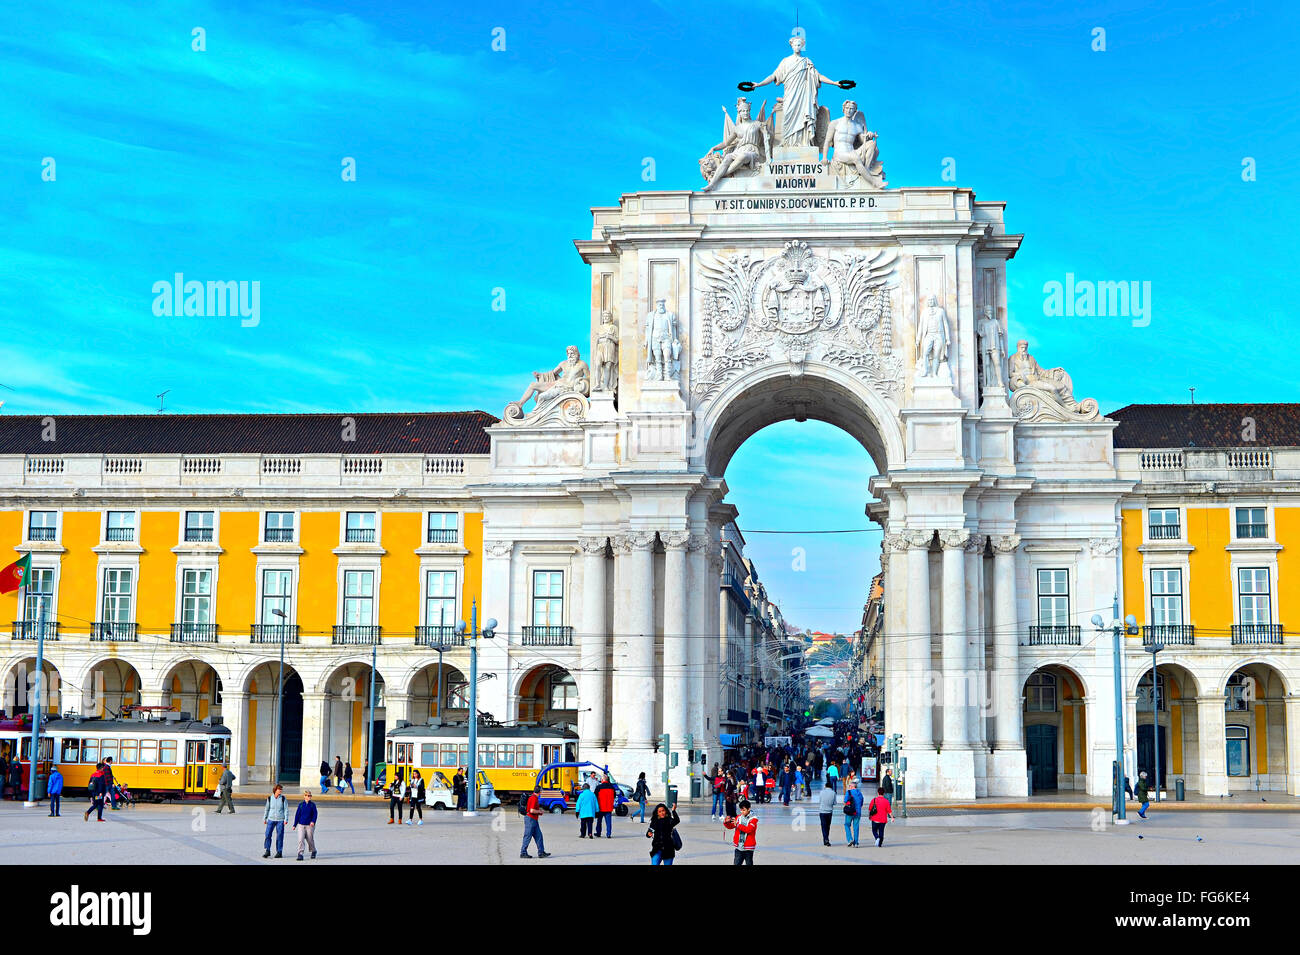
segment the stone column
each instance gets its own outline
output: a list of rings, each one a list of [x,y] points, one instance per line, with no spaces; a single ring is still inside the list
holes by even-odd
[[[689,731],[688,710],[688,687],[692,671],[689,664],[689,637],[687,557],[688,534],[684,531],[662,532],[660,536],[665,547],[663,653],[663,732],[669,734],[671,748],[684,750],[686,737]]]
[[[940,533],[942,553],[942,668],[944,689],[943,702],[943,749],[971,749],[972,743],[969,700],[970,672],[967,656],[966,577],[965,549],[970,539],[970,532],[963,530],[945,530]]]
[[[723,562],[717,536],[711,536],[708,544],[706,577],[702,589],[702,598],[705,605],[705,667],[702,676],[707,733],[713,747],[710,759],[720,761],[722,756],[721,732],[722,726],[721,712],[728,706],[723,693],[723,664],[726,659],[727,623],[727,596],[720,586]]]
[[[247,749],[247,694],[241,691],[228,691],[222,690],[222,721],[231,731],[228,760],[231,771],[235,774],[237,782],[241,784],[247,782],[249,778],[248,768],[246,763]]]
[[[1201,772],[1200,789],[1202,796],[1222,796],[1228,794],[1228,778],[1226,774],[1226,721],[1224,697],[1211,695],[1197,697],[1198,733],[1198,744],[1200,748],[1200,766]]]
[[[909,647],[906,614],[907,575],[906,538],[902,533],[885,533],[882,541],[883,563],[886,574],[885,583],[886,588],[884,638],[881,659],[886,733],[900,733],[907,739],[909,732],[907,721],[906,688]]]
[[[1015,554],[1021,540],[1019,535],[999,535],[992,538],[994,553],[994,686],[995,746],[997,750],[1023,750],[1018,658],[1018,632]]]
[[[614,719],[616,742],[626,747],[651,749],[654,732],[654,708],[658,687],[655,677],[655,632],[653,554],[655,536],[652,532],[636,531],[619,538],[619,555],[626,569],[628,604],[623,617],[623,632],[617,636],[615,646],[619,657],[615,665]]]
[[[1300,795],[1300,695],[1290,694],[1285,699],[1285,736],[1287,752],[1287,767],[1286,790],[1289,795]]]
[[[302,693],[303,709],[300,784],[305,787],[319,785],[319,769],[322,759],[331,759],[333,754],[326,754],[325,722],[326,694],[322,692],[309,692]],[[275,733],[276,739],[271,740],[277,766],[280,761],[279,738],[282,729],[276,726]],[[275,697],[272,693],[271,706],[274,713]],[[375,756],[371,763],[380,761],[383,756]],[[278,774],[278,768],[273,771],[273,775]]]
[[[907,684],[908,734],[904,740],[905,748],[911,750],[930,750],[934,744],[932,702],[930,698],[931,640],[929,546],[932,535],[928,531],[910,530],[905,533],[907,552]]]
[[[970,678],[969,685],[972,695],[968,700],[971,741],[981,749],[986,734],[985,720],[990,694],[984,658],[983,555],[988,535],[974,534],[967,540],[965,548],[966,608],[966,657]]]
[[[696,738],[697,748],[708,750],[709,733],[706,728],[706,716],[711,718],[708,725],[713,729],[712,735],[716,737],[716,706],[711,710],[706,707],[707,689],[711,681],[716,691],[716,674],[713,680],[707,679],[707,652],[710,635],[716,632],[716,626],[710,620],[709,610],[715,608],[708,585],[709,569],[707,549],[709,540],[707,535],[696,533],[689,536],[687,546],[689,632],[687,641],[688,677],[688,727]]]
[[[608,739],[606,685],[608,673],[607,594],[607,537],[580,537],[578,542],[583,553],[582,629],[580,639],[579,718],[579,734],[582,745],[603,750]]]

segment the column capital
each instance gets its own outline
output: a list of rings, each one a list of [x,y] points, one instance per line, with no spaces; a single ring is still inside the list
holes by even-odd
[[[687,547],[689,551],[694,552],[707,551],[713,542],[713,538],[709,535],[705,533],[692,533],[688,535]]]
[[[1089,543],[1090,552],[1092,556],[1112,556],[1117,552],[1120,542],[1118,538],[1112,537],[1090,538]]]
[[[944,551],[965,549],[971,538],[970,532],[965,529],[949,529],[939,531],[939,540]]]
[[[904,530],[900,536],[902,539],[904,549],[909,549],[920,550],[928,549],[933,537],[933,532],[929,530],[913,529]]]
[[[686,550],[690,542],[691,535],[686,531],[664,531],[660,533],[660,537],[666,549],[675,550]]]
[[[513,550],[514,542],[507,540],[488,540],[484,542],[484,550],[487,556],[494,558],[503,558],[511,556]]]
[[[984,550],[989,539],[988,535],[979,533],[973,533],[967,539],[964,546],[967,552],[977,554],[981,554]]]
[[[656,534],[652,531],[639,530],[633,531],[626,535],[627,545],[632,551],[649,551],[653,550]]]
[[[588,537],[578,537],[578,544],[584,555],[595,557],[604,555],[606,549],[608,538],[604,536],[597,537],[592,536]]]
[[[906,549],[906,540],[904,534],[896,532],[883,534],[882,543],[882,550],[885,555],[902,552]]]
[[[1013,554],[1018,548],[1022,539],[1020,535],[1014,534],[1006,535],[991,535],[990,538],[995,553],[1002,554]]]

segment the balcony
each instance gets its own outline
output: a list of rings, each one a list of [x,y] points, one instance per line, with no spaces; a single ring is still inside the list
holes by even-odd
[[[371,645],[381,643],[381,628],[376,625],[334,625],[332,641],[334,645]]]
[[[186,527],[184,534],[184,542],[203,542],[205,543],[213,541],[213,527]]]
[[[464,647],[466,642],[464,634],[457,634],[453,625],[425,625],[416,627],[415,645],[437,649],[447,649],[453,647]]]
[[[1056,625],[1054,626],[1029,626],[1028,646],[1081,646],[1081,627],[1074,625]]]
[[[198,644],[217,643],[217,625],[213,623],[202,623],[186,622],[186,623],[172,623],[170,640],[174,643],[191,643]]]
[[[278,644],[282,642],[288,644],[299,644],[299,625],[284,624],[254,624],[251,629],[250,636],[250,644]]]
[[[1145,648],[1157,643],[1167,646],[1193,646],[1195,642],[1195,627],[1191,625],[1147,625],[1142,627],[1142,637]]]
[[[375,543],[375,528],[364,528],[348,527],[345,532],[345,543]]]
[[[93,622],[90,638],[90,642],[139,642],[136,622]]]
[[[106,540],[109,542],[132,542],[134,539],[134,527],[108,527],[106,530]]]
[[[427,543],[452,544],[457,543],[458,537],[458,530],[455,528],[429,528],[427,534]]]
[[[292,543],[293,539],[293,528],[271,528],[267,527],[265,531],[265,542],[270,543]]]
[[[1231,645],[1282,645],[1284,628],[1281,624],[1234,624],[1231,628]]]
[[[1237,522],[1236,527],[1236,539],[1266,539],[1268,536],[1268,523]]]
[[[1180,524],[1157,524],[1153,525],[1149,525],[1149,540],[1177,540],[1181,538],[1181,528]]]
[[[47,542],[56,540],[56,528],[48,526],[42,527],[33,526],[29,530],[29,539],[32,541],[43,541]]]
[[[38,640],[37,621],[13,621],[10,639],[17,640]],[[47,619],[44,624],[44,639],[49,640],[59,640],[59,622]]]
[[[573,646],[573,628],[569,626],[523,626],[522,631],[521,643],[525,646]]]

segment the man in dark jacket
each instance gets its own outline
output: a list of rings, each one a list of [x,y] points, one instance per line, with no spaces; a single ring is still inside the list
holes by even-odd
[[[601,783],[596,787],[595,792],[598,803],[598,812],[596,826],[596,837],[601,837],[602,821],[604,824],[606,838],[612,838],[612,818],[616,803],[617,789],[611,781],[609,776],[605,775]]]
[[[118,802],[118,798],[114,788],[114,776],[112,762],[112,758],[110,757],[105,759],[103,763],[105,782],[105,794],[110,803],[112,811],[119,810]]]
[[[344,767],[340,756],[336,756],[334,767],[334,774],[336,782],[336,788],[341,795],[344,790]]]
[[[218,781],[217,790],[219,798],[219,806],[216,811],[219,815],[227,806],[231,814],[235,813],[232,796],[235,777],[228,764],[226,764]]]
[[[57,766],[53,766],[47,781],[47,792],[50,802],[50,817],[57,817],[61,815],[61,796],[64,786],[64,779]]]
[[[311,859],[316,859],[317,853],[314,838],[314,831],[318,818],[318,810],[312,799],[311,789],[306,787],[303,791],[303,799],[298,806],[294,818],[292,829],[298,833],[297,861],[304,861],[304,846],[309,849]]]
[[[88,789],[92,802],[91,807],[86,810],[83,816],[84,821],[88,821],[90,813],[94,810],[97,814],[98,821],[103,822],[103,813],[105,794],[105,777],[103,769],[103,763],[98,763],[88,782]]]

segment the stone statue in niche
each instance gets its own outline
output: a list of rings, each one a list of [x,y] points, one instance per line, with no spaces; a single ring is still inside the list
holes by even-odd
[[[594,357],[595,369],[593,391],[611,392],[616,390],[618,375],[619,332],[611,310],[605,309],[602,313],[597,335],[597,340]]]
[[[550,371],[533,372],[534,380],[528,387],[519,401],[511,404],[520,408],[531,398],[535,398],[536,402],[534,409],[563,395],[578,394],[585,396],[590,395],[590,375],[587,363],[581,359],[579,348],[571,345],[566,348],[566,359]]]
[[[918,314],[916,350],[917,364],[917,377],[937,378],[948,363],[948,350],[950,339],[948,320],[945,309],[939,305],[936,295],[930,294],[927,299],[925,308]]]
[[[647,378],[653,381],[680,380],[680,346],[678,319],[675,313],[666,310],[666,299],[660,297],[656,302],[656,308],[648,314],[645,323]]]
[[[832,162],[832,170],[848,179],[861,179],[874,188],[885,188],[888,184],[884,179],[883,165],[878,158],[877,134],[867,128],[864,116],[854,99],[844,102],[842,117],[829,124],[822,160]]]
[[[818,102],[818,88],[824,83],[846,89],[852,89],[856,85],[852,80],[834,81],[820,74],[810,59],[804,55],[806,41],[803,35],[795,35],[788,40],[793,52],[781,61],[771,75],[756,83],[745,82],[738,85],[745,92],[770,84],[782,84],[784,96],[778,101],[781,117],[777,133],[780,144],[784,146],[807,146],[820,145],[823,140],[828,112]]]
[[[1001,326],[995,317],[991,306],[985,304],[981,311],[981,317],[976,327],[983,367],[983,384],[985,392],[1006,388],[1002,366],[1006,350]]]
[[[771,156],[769,127],[766,117],[766,100],[756,121],[751,119],[751,105],[746,98],[740,97],[736,104],[737,119],[734,123],[724,106],[724,136],[722,141],[710,149],[700,161],[701,172],[708,181],[703,191],[709,191],[722,179],[746,167],[756,169]]]

